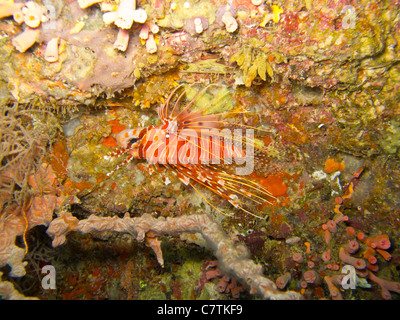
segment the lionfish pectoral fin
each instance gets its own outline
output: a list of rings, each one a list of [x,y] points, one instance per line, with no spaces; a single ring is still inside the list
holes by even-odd
[[[237,202],[232,200],[228,200],[229,203],[236,208],[240,207],[239,206]]]
[[[114,169],[107,173],[106,174],[107,177],[109,177],[115,173],[118,170],[125,166],[135,158],[133,154],[129,152],[127,157],[124,161],[117,165]]]
[[[208,115],[204,115],[201,111],[194,111],[190,112],[185,110],[178,114],[176,118],[177,123],[179,128],[184,129],[191,129],[197,131],[203,129],[208,129],[219,128],[220,124],[217,116],[212,114]]]
[[[196,187],[192,184],[190,184],[197,193],[202,197],[204,201],[217,211],[224,215],[229,216],[234,216],[234,214],[230,213],[231,214],[222,211],[220,210],[209,202]]]
[[[139,149],[137,148],[133,148],[135,149],[131,149],[127,150],[127,152],[132,158],[139,159],[140,157],[139,153]]]
[[[189,185],[190,181],[190,178],[187,177],[183,175],[179,174],[178,173],[178,177],[180,181],[186,185]]]

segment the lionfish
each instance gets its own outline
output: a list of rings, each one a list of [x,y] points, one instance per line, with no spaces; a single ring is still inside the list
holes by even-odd
[[[172,172],[186,185],[190,185],[211,206],[220,213],[227,215],[233,215],[222,211],[210,203],[197,187],[199,185],[210,190],[227,201],[234,207],[255,217],[263,218],[255,213],[254,206],[270,204],[275,197],[262,185],[244,176],[251,173],[254,166],[254,148],[259,148],[254,142],[254,129],[261,130],[242,124],[233,123],[220,118],[225,113],[206,114],[205,110],[210,106],[203,106],[195,110],[193,106],[197,98],[207,90],[208,86],[198,92],[194,98],[181,107],[182,100],[187,90],[192,84],[181,92],[175,102],[170,102],[182,85],[176,87],[171,93],[164,104],[159,105],[157,112],[163,124],[157,126],[153,125],[124,130],[117,135],[118,148],[111,155],[117,156],[128,154],[127,158],[114,170],[109,175],[133,159],[143,159],[156,166],[162,165]],[[246,164],[246,168],[237,166],[233,171],[233,159],[238,164]],[[246,131],[246,138],[242,133],[244,127]]]

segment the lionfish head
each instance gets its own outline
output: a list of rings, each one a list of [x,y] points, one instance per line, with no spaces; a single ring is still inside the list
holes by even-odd
[[[143,135],[142,134],[144,128],[138,127],[140,128],[132,129],[127,129],[122,131],[118,134],[116,138],[118,146],[123,147],[121,148],[128,149],[135,148],[139,143]]]

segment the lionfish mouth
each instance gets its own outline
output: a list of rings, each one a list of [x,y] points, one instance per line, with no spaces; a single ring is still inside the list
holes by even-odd
[[[207,113],[213,108],[215,103],[220,103],[227,93],[216,101],[204,103],[204,96],[213,84],[198,91],[189,101],[184,101],[189,94],[194,90],[195,83],[185,87],[181,85],[176,87],[167,98],[166,103],[159,106],[157,113],[163,125],[125,130],[118,135],[117,140],[120,149],[111,155],[116,156],[128,154],[126,160],[111,173],[134,159],[143,159],[154,165],[162,165],[177,176],[184,184],[189,185],[212,207],[217,211],[225,215],[233,215],[217,208],[204,196],[198,186],[209,190],[226,200],[234,207],[257,218],[264,218],[258,211],[267,204],[271,206],[276,199],[267,188],[251,178],[257,160],[267,152],[254,141],[255,132],[264,130],[236,122],[228,121],[227,116],[235,118],[249,111],[231,111],[216,113]],[[175,102],[171,101],[176,96]]]

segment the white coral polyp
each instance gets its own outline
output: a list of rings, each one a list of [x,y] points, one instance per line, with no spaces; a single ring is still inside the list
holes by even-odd
[[[145,10],[143,9],[136,9],[138,10],[134,10],[133,16],[133,20],[138,23],[144,23],[147,19],[147,14]]]
[[[115,22],[116,18],[116,13],[115,11],[111,11],[109,12],[105,12],[103,15],[103,22],[107,25],[111,24],[111,23]]]
[[[130,29],[133,23],[134,19],[134,14],[136,7],[136,1],[134,0],[121,0],[121,1],[117,10],[116,18],[115,19],[114,24],[120,28],[125,29]]]
[[[27,28],[26,30],[21,33],[11,40],[11,41],[13,45],[18,51],[22,53],[24,52],[32,46],[37,40],[40,32],[39,29],[35,29]]]
[[[125,11],[121,12],[122,11],[118,10],[117,15],[115,19],[114,24],[120,28],[125,29],[130,29],[132,25],[134,20],[133,17],[133,10],[129,11]]]
[[[226,12],[225,12],[222,18],[222,21],[225,25],[227,31],[231,33],[235,31],[238,27],[237,21],[229,11],[228,11]]]
[[[23,20],[25,24],[32,28],[36,28],[40,25],[42,16],[44,13],[44,8],[40,5],[32,1],[28,1],[22,9],[21,11],[23,15]]]
[[[18,10],[13,13],[13,17],[14,21],[18,23],[18,24],[22,24],[24,22],[24,18],[23,14],[21,10]]]
[[[149,36],[147,40],[146,41],[146,51],[151,54],[157,52],[157,45],[153,35],[151,34],[149,34]]]
[[[144,40],[148,39],[149,36],[150,26],[148,23],[145,23],[141,29],[139,33],[139,38]]]
[[[47,45],[46,48],[44,55],[44,59],[49,62],[54,62],[58,61],[59,54],[58,51],[59,39],[60,38],[56,37],[50,40]]]
[[[126,51],[129,41],[129,30],[123,29],[119,29],[119,30],[116,41],[115,40],[114,47],[117,49],[123,52]]]
[[[150,26],[150,30],[153,34],[157,34],[159,32],[159,28],[157,24],[155,23],[151,23],[149,24]]]
[[[199,18],[195,18],[194,20],[195,32],[199,34],[203,32],[204,29],[203,28],[202,20]]]
[[[102,1],[103,0],[78,0],[79,7],[82,9],[88,8],[89,7],[93,5]]]

